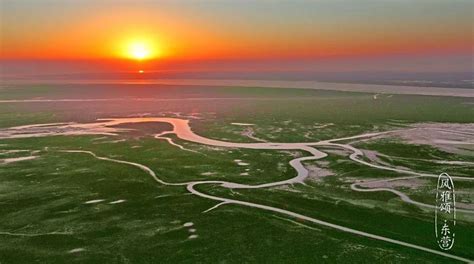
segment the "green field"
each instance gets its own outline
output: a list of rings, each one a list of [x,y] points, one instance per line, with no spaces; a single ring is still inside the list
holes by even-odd
[[[25,85],[0,88],[0,258],[0,263],[323,263],[353,262],[358,263],[449,263],[457,260],[416,249],[352,234],[285,215],[234,204],[226,204],[204,213],[218,202],[191,194],[184,186],[168,186],[159,184],[143,170],[133,166],[98,159],[85,153],[69,153],[63,151],[74,150],[92,151],[97,156],[142,164],[153,170],[160,179],[174,183],[211,180],[255,185],[295,178],[296,172],[288,163],[295,158],[309,155],[302,150],[266,150],[218,147],[184,141],[173,135],[165,135],[189,151],[183,150],[165,141],[153,138],[153,134],[169,130],[169,123],[121,126],[132,130],[112,135],[64,135],[18,138],[1,138],[9,127],[36,124],[62,122],[93,123],[99,118],[134,117],[141,116],[191,118],[190,125],[194,132],[202,137],[234,142],[256,142],[255,138],[269,142],[313,142],[373,132],[408,129],[417,124],[452,124],[468,126],[474,124],[474,98],[424,96],[383,94],[374,99],[374,94],[301,89],[138,85]],[[349,188],[353,182],[402,177],[408,174],[369,167],[350,159],[348,151],[332,146],[315,146],[319,150],[328,153],[327,157],[302,163],[311,171],[306,183],[258,189],[230,189],[212,183],[195,186],[198,191],[210,195],[276,207],[334,224],[440,251],[434,233],[434,211],[404,202],[392,192],[358,192]],[[433,145],[412,142],[396,134],[374,139],[342,141],[360,149],[377,152],[378,160],[362,157],[367,162],[421,173],[438,174],[443,172],[468,178],[473,177],[474,149],[471,144],[451,150]],[[456,242],[449,254],[474,260],[474,213],[457,213]],[[428,178],[416,182],[394,185],[394,189],[404,192],[413,200],[427,204],[435,203],[436,179]],[[454,181],[459,201],[468,210],[474,211],[474,181]],[[13,159],[31,156],[35,158],[17,161]],[[472,140],[474,136],[466,133],[465,138]],[[249,123],[250,127],[231,123]],[[462,162],[453,165],[444,161]]]

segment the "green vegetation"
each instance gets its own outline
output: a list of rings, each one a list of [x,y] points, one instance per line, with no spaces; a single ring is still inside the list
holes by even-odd
[[[247,184],[260,184],[292,178],[297,174],[287,163],[297,156],[309,155],[301,151],[283,151],[240,149],[207,146],[183,141],[171,135],[166,136],[191,151],[183,150],[165,141],[153,138],[151,134],[171,130],[168,124],[127,124],[119,127],[130,129],[115,136],[107,135],[58,136],[0,140],[0,263],[306,263],[375,262],[414,263],[453,262],[448,258],[347,233],[261,210],[230,204],[223,205],[203,214],[218,202],[191,195],[184,186],[165,186],[158,183],[144,171],[134,166],[97,159],[87,153],[67,153],[66,150],[87,150],[99,156],[143,164],[153,170],[160,179],[175,183],[200,180],[216,180]],[[196,113],[199,118],[190,120],[194,132],[205,137],[237,142],[256,142],[245,134],[250,129],[254,137],[272,142],[309,142],[405,127],[413,123],[434,122],[474,123],[474,99],[466,98],[394,95],[375,100],[371,94],[295,89],[188,87],[119,86],[92,87],[81,85],[62,87],[41,85],[30,87],[14,87],[0,90],[0,100],[43,98],[99,98],[111,100],[93,101],[19,103],[0,103],[0,127],[56,122],[91,122],[98,118],[136,116],[189,116]],[[369,167],[348,159],[349,152],[333,147],[316,147],[330,154],[325,159],[304,162],[305,167],[321,168],[331,173],[324,177],[311,174],[306,184],[262,189],[228,189],[216,184],[197,185],[196,190],[212,195],[277,207],[336,224],[434,249],[438,249],[433,232],[433,212],[401,201],[398,196],[390,192],[355,192],[349,186],[357,180],[366,181],[407,176],[401,173]],[[426,145],[412,145],[398,138],[385,138],[350,143],[360,149],[376,151],[380,162],[416,171],[437,174],[448,169],[452,175],[472,176],[472,166],[438,164],[434,160],[474,162],[472,152],[454,154]],[[456,228],[456,245],[449,253],[474,260],[474,214],[459,213]],[[435,179],[425,179],[421,184],[394,186],[417,201],[432,205]],[[455,182],[456,190],[460,191],[459,201],[472,205],[473,183]],[[5,162],[9,159],[36,156],[28,160]],[[163,100],[180,98],[202,98],[198,100]],[[250,123],[254,126],[238,126],[230,123]],[[191,221],[193,226],[183,226]]]

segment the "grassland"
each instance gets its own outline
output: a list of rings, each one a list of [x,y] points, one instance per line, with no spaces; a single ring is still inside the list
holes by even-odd
[[[7,263],[229,263],[292,263],[336,262],[373,263],[385,262],[448,263],[453,260],[425,252],[349,234],[284,216],[237,205],[224,205],[206,213],[216,202],[189,194],[184,186],[165,186],[158,184],[148,175],[136,167],[104,161],[82,153],[65,153],[64,150],[89,150],[101,156],[143,164],[152,169],[161,179],[171,182],[182,182],[196,180],[221,180],[250,184],[260,184],[294,177],[296,173],[287,163],[296,156],[308,155],[301,151],[252,150],[212,147],[183,141],[171,136],[174,141],[195,152],[184,151],[149,135],[170,127],[134,126],[138,131],[124,132],[117,136],[84,135],[15,139],[0,139],[0,160],[35,155],[35,159],[0,164],[0,263]],[[37,85],[0,89],[0,100],[41,100],[36,102],[0,102],[0,127],[57,122],[91,122],[98,118],[136,116],[197,116],[201,119],[191,119],[191,126],[196,133],[206,137],[236,142],[254,142],[242,133],[246,128],[231,123],[250,123],[255,137],[272,142],[308,142],[354,135],[368,132],[403,128],[414,123],[433,122],[474,123],[474,99],[464,98],[398,95],[380,95],[375,100],[372,94],[290,89],[248,88],[122,86],[118,87],[58,86]],[[404,174],[367,167],[348,159],[349,152],[338,150],[321,160],[304,163],[331,171],[330,176],[309,178],[305,185],[246,190],[231,190],[214,183],[196,187],[204,193],[283,208],[336,224],[436,249],[432,212],[403,202],[394,194],[387,192],[360,193],[348,188],[354,180],[368,180],[399,177]],[[473,155],[449,153],[431,146],[409,144],[397,138],[353,143],[359,148],[373,150],[394,158],[381,160],[397,166],[434,174],[447,170],[454,175],[472,176],[472,167],[443,165],[415,159],[429,159],[473,162]],[[474,260],[474,220],[471,214],[459,214],[455,247],[450,253]],[[429,179],[417,188],[399,187],[417,201],[433,204],[432,192],[437,185]],[[456,182],[456,186],[464,193],[472,193],[473,184]],[[465,203],[472,203],[471,196],[464,195]],[[242,167],[236,159],[249,164]],[[331,147],[321,147],[323,151],[330,151]],[[192,228],[183,224],[193,222]],[[48,98],[60,101],[45,102]]]

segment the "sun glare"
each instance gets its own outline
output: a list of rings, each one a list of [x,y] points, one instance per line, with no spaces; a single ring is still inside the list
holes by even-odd
[[[130,49],[130,52],[133,58],[140,60],[142,60],[150,57],[150,51],[148,47],[142,43],[135,43],[137,44],[132,45]]]
[[[151,59],[157,56],[158,51],[156,49],[150,42],[142,42],[136,41],[138,42],[133,42],[126,45],[125,54],[127,58],[138,60],[144,60]]]

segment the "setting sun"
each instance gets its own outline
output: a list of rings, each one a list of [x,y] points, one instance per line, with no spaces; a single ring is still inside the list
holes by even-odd
[[[125,44],[123,52],[124,57],[125,57],[136,60],[146,60],[155,58],[159,55],[159,51],[156,45],[150,41],[132,41]]]
[[[145,44],[141,43],[134,43],[130,48],[130,53],[133,58],[140,60],[142,60],[150,57],[150,49]]]

